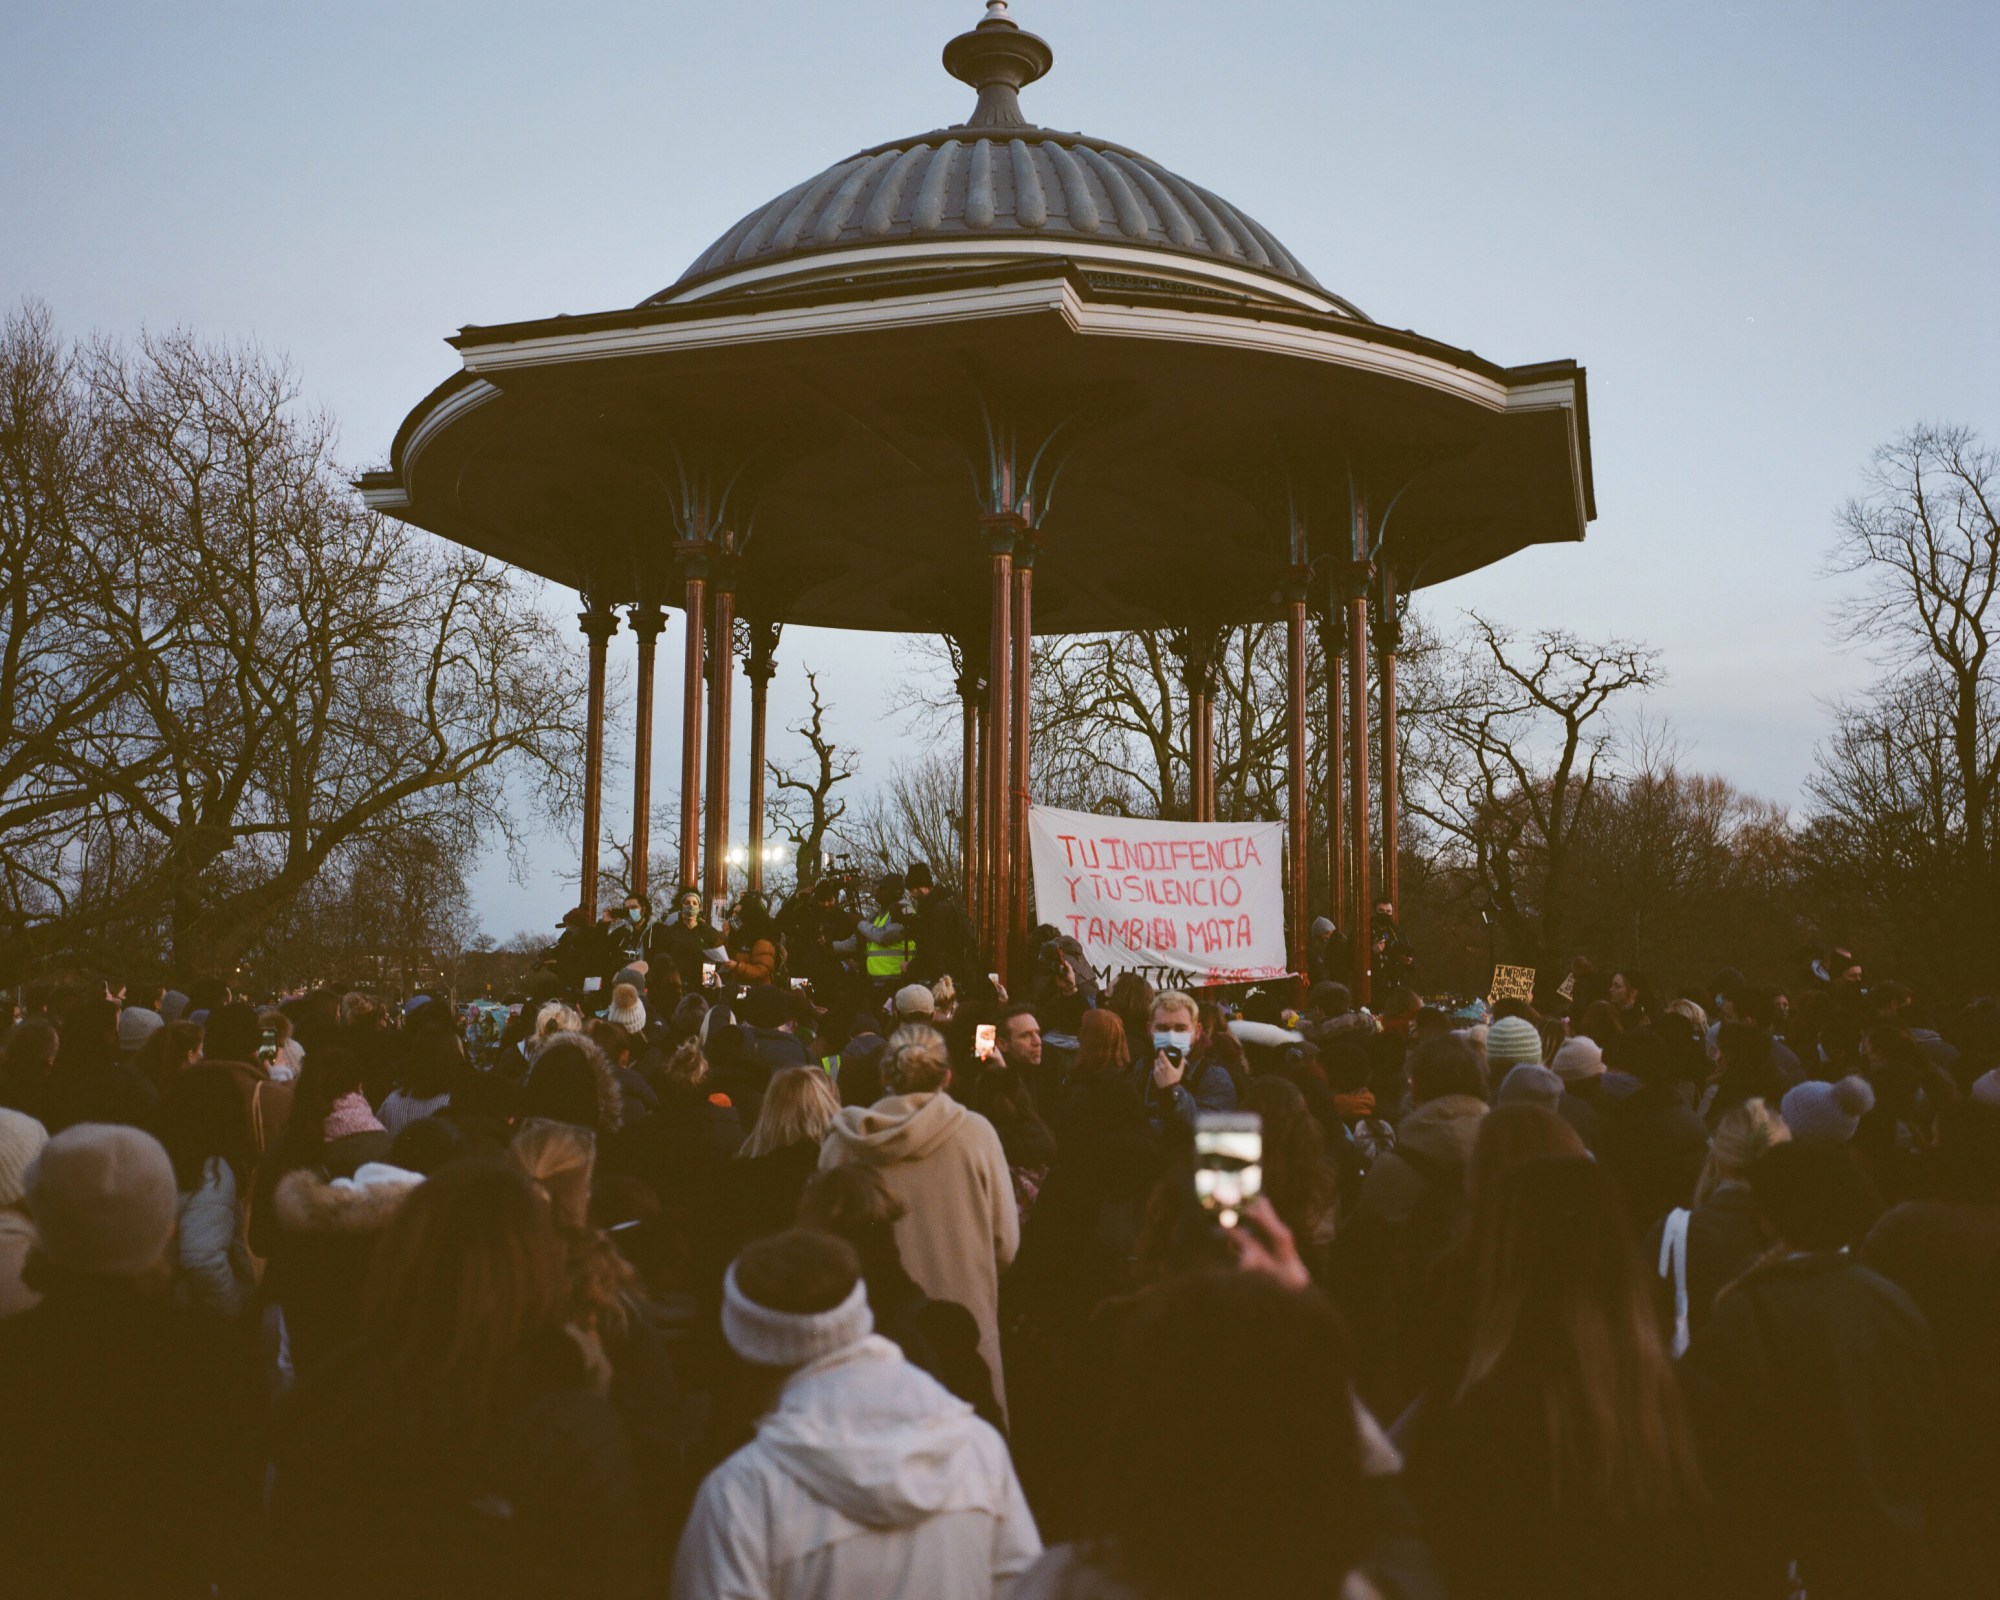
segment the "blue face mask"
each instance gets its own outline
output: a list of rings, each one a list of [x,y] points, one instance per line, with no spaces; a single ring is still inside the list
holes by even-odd
[[[1181,1029],[1173,1030],[1155,1030],[1153,1037],[1153,1044],[1156,1051],[1179,1050],[1184,1057],[1191,1048],[1193,1036],[1191,1030]]]

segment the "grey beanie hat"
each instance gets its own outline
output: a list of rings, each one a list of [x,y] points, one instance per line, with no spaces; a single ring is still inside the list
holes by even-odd
[[[1873,1109],[1875,1098],[1871,1085],[1861,1076],[1851,1075],[1832,1084],[1808,1079],[1789,1090],[1781,1100],[1781,1115],[1795,1140],[1851,1141],[1857,1131],[1860,1118]]]
[[[1523,1062],[1516,1065],[1508,1072],[1497,1093],[1496,1104],[1525,1103],[1539,1105],[1553,1112],[1558,1108],[1564,1092],[1563,1080],[1549,1069],[1533,1062]]]
[[[78,1274],[116,1275],[137,1273],[159,1262],[172,1238],[179,1208],[175,1174],[165,1148],[150,1134],[128,1126],[83,1122],[50,1137],[27,1176],[27,1201],[40,1237],[40,1251],[55,1266]]]

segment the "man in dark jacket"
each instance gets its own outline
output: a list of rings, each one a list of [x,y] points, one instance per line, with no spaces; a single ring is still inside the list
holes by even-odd
[[[1689,1206],[1707,1154],[1708,1127],[1681,1095],[1665,1041],[1649,1026],[1616,1035],[1603,1049],[1605,1066],[1631,1076],[1640,1084],[1631,1094],[1604,1104],[1598,1154],[1625,1197],[1633,1223],[1641,1238],[1671,1209]]]
[[[216,1325],[176,1305],[172,1294],[177,1185],[167,1153],[151,1136],[135,1128],[83,1123],[51,1138],[32,1173],[27,1200],[40,1236],[28,1270],[44,1297],[39,1305],[0,1322],[0,1409],[7,1443],[0,1451],[0,1590],[15,1600],[61,1595],[191,1597],[235,1591],[251,1551],[257,1514],[255,1354]]]
[[[1937,1377],[1929,1329],[1907,1294],[1846,1253],[1866,1232],[1879,1203],[1849,1146],[1797,1141],[1776,1146],[1752,1167],[1752,1187],[1782,1250],[1724,1292],[1682,1366],[1704,1471],[1717,1511],[1732,1595],[1783,1593],[1787,1570],[1796,1562],[1798,1587],[1816,1600],[1866,1600],[1926,1592],[1926,1489],[1937,1432]]]
[[[951,975],[962,990],[969,984],[978,965],[977,942],[968,918],[948,891],[937,885],[928,862],[913,862],[905,876],[905,886],[916,908],[910,931],[914,939],[914,952],[905,974],[907,980],[933,986],[941,976]]]
[[[684,993],[693,994],[701,989],[702,970],[707,958],[706,952],[723,946],[723,935],[703,918],[700,893],[692,888],[682,890],[677,897],[675,921],[657,935],[653,945],[679,975]]]

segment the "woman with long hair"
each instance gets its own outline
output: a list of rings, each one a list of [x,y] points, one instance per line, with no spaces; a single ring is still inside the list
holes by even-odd
[[[1472,1222],[1469,1335],[1463,1363],[1417,1417],[1409,1442],[1411,1488],[1454,1596],[1680,1597],[1699,1593],[1699,1551],[1689,1515],[1702,1497],[1690,1428],[1641,1263],[1617,1191],[1595,1161],[1573,1157],[1531,1159],[1503,1177]]]
[[[167,1094],[174,1077],[203,1059],[204,1035],[200,1025],[185,1021],[176,1021],[165,1024],[154,1032],[140,1048],[135,1059],[136,1064],[163,1097]]]
[[[1391,1453],[1364,1424],[1353,1395],[1351,1346],[1340,1318],[1317,1292],[1289,1290],[1259,1274],[1210,1270],[1170,1281],[1135,1304],[1107,1369],[1108,1388],[1094,1402],[1091,1538],[1051,1548],[1011,1591],[1018,1600],[1200,1600],[1213,1596],[1255,1596],[1259,1600],[1326,1600],[1379,1593],[1365,1575],[1365,1556],[1387,1518],[1370,1496],[1369,1477]]]
[[[1122,1022],[1125,1033],[1127,1061],[1151,1055],[1151,1016],[1157,993],[1153,985],[1139,974],[1128,972],[1119,976],[1112,985],[1104,1006]]]
[[[1298,1251],[1316,1281],[1325,1281],[1326,1260],[1338,1223],[1340,1195],[1339,1172],[1327,1150],[1324,1129],[1310,1111],[1300,1090],[1288,1079],[1270,1073],[1253,1081],[1249,1088],[1248,1105],[1262,1116],[1263,1190],[1294,1236]]]
[[[730,960],[718,964],[718,975],[729,982],[748,985],[769,984],[779,977],[783,963],[783,941],[778,924],[761,895],[745,892],[739,899],[730,917],[725,933]]]
[[[582,1349],[566,1324],[572,1304],[564,1247],[545,1196],[511,1163],[450,1165],[415,1188],[384,1235],[362,1292],[354,1344],[297,1392],[276,1433],[270,1506],[275,1589],[290,1595],[507,1596],[623,1593],[641,1562],[631,1461],[617,1416],[598,1394]]]
[[[178,1291],[184,1301],[230,1319],[240,1314],[254,1287],[254,1276],[241,1241],[242,1207],[249,1197],[257,1160],[249,1139],[235,1077],[225,1065],[204,1063],[178,1073],[169,1084],[162,1103],[160,1133],[174,1169],[178,1194]]]
[[[377,1114],[383,1126],[393,1136],[410,1123],[444,1110],[451,1104],[453,1092],[471,1069],[458,1030],[432,1026],[415,1030],[408,1036],[397,1079],[397,1086],[383,1101]]]
[[[732,1196],[726,1212],[737,1250],[755,1240],[793,1227],[800,1197],[818,1164],[821,1143],[841,1105],[831,1077],[818,1066],[797,1066],[781,1070],[770,1079],[756,1123],[731,1162],[726,1181]]]

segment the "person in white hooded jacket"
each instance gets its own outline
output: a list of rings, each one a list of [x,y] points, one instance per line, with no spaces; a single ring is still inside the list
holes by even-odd
[[[673,1600],[973,1600],[1004,1595],[1041,1552],[1041,1542],[1002,1437],[889,1342],[875,1333],[858,1260],[844,1240],[797,1229],[752,1244],[731,1267],[724,1282],[723,1329],[730,1346],[776,1385],[776,1398],[751,1441],[717,1467],[704,1482],[681,1540],[672,1583]]]

